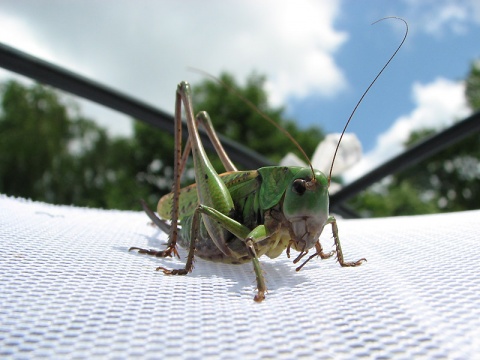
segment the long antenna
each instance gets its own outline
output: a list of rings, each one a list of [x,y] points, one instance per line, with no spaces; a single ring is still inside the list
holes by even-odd
[[[341,142],[345,132],[352,118],[360,104],[373,85],[396,55],[400,49],[403,45],[407,37],[409,28],[408,29],[408,24],[404,19],[397,17],[392,16],[390,17],[386,17],[378,20],[372,23],[371,26],[381,21],[388,19],[395,19],[400,20],[404,23],[406,28],[404,36],[401,42],[395,51],[379,72],[364,92],[351,113],[345,125],[338,142],[333,156],[328,178],[328,185],[330,185],[331,177],[334,164],[337,153]]]
[[[219,84],[242,100],[248,106],[286,135],[289,140],[294,144],[301,153],[306,160],[312,172],[312,179],[311,181],[315,182],[315,173],[313,167],[309,158],[298,142],[297,142],[289,132],[278,124],[272,119],[260,110],[257,106],[244,96],[238,91],[221,80],[210,74],[200,69],[189,67],[188,69],[202,74],[203,75],[210,78]]]

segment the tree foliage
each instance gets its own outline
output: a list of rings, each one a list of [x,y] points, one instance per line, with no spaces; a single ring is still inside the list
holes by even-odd
[[[273,108],[268,105],[267,95],[264,89],[265,77],[253,74],[248,78],[244,87],[240,86],[230,74],[221,74],[220,81],[235,91],[226,91],[225,87],[212,80],[207,79],[194,88],[194,103],[197,110],[206,110],[210,115],[215,128],[220,133],[232,139],[248,145],[253,150],[277,162],[289,152],[294,152],[301,157],[298,150],[288,137],[263,118],[259,113],[253,110],[242,101],[237,94],[251,101],[260,111],[289,132],[292,136],[302,147],[307,154],[313,154],[316,147],[324,136],[321,130],[316,127],[311,127],[305,130],[300,129],[293,120],[285,119],[283,108]]]
[[[476,111],[480,110],[480,59],[478,59],[472,63],[469,74],[466,81],[466,94],[467,100],[471,108]]]
[[[160,196],[170,191],[173,172],[173,156],[174,142],[172,136],[139,121],[135,122],[133,137],[111,139],[106,131],[82,115],[76,104],[58,92],[38,84],[27,86],[14,81],[8,81],[1,87],[2,105],[0,116],[0,193],[58,204],[124,209],[139,209],[138,200],[142,198],[154,206]],[[295,147],[287,137],[262,118],[239,98],[217,83],[210,80],[206,80],[193,89],[195,110],[208,110],[217,131],[276,161]],[[245,87],[238,85],[230,74],[223,74],[220,78],[225,83],[253,103],[275,121],[288,130],[302,145],[307,153],[311,153],[324,134],[317,128],[302,130],[293,121],[284,119],[283,109],[269,107],[264,89],[264,78],[254,74],[247,79]],[[223,171],[218,159],[215,163],[218,171]],[[192,176],[186,176],[186,181],[192,181]]]
[[[127,139],[110,139],[105,130],[96,125],[93,121],[81,115],[76,104],[49,88],[36,84],[29,87],[14,81],[9,81],[2,85],[2,109],[0,116],[0,192],[15,196],[19,196],[59,204],[73,204],[83,206],[110,207],[116,204],[116,200],[107,195],[119,183],[124,184],[130,176],[129,170],[122,170],[121,166],[131,154],[131,141]]]

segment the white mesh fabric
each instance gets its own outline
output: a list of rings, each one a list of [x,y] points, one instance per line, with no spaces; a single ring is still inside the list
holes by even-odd
[[[478,264],[480,256],[480,211],[424,216],[338,221],[340,236],[347,261],[365,257],[369,261],[358,268],[342,268],[333,260],[312,260],[298,274],[285,253],[276,259],[261,258],[269,290],[264,303],[254,303],[255,277],[251,264],[239,266],[210,263],[197,259],[193,273],[186,276],[166,276],[154,270],[156,266],[175,268],[183,266],[187,251],[181,251],[182,259],[157,259],[127,251],[130,246],[161,248],[166,236],[150,225],[144,213],[56,206],[0,196],[0,358],[124,358],[128,357],[171,358],[261,358],[290,359],[303,357],[344,359],[359,358],[478,358],[480,351],[480,277]],[[325,250],[329,250],[332,241],[329,228],[322,237]]]

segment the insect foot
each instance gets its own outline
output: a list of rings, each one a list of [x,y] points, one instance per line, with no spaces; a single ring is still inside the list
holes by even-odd
[[[339,262],[342,267],[355,267],[360,265],[364,262],[367,262],[366,258],[362,258],[354,262]]]
[[[162,267],[157,267],[156,269],[157,271],[162,270],[165,275],[187,275],[189,272],[189,270],[185,269],[169,269]]]
[[[137,250],[139,254],[144,254],[153,256],[158,257],[172,257],[172,252],[175,256],[179,257],[179,255],[175,247],[170,247],[170,246],[166,249],[161,251],[159,250],[150,249],[146,249],[135,247],[130,247],[128,251]]]
[[[317,242],[315,245],[316,250],[321,259],[327,259],[334,255],[337,252],[334,250],[330,251],[329,253],[325,253],[323,250],[322,246],[320,243],[320,241],[317,241]]]

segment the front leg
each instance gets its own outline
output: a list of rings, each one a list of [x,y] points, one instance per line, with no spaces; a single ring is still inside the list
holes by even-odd
[[[266,287],[265,279],[263,274],[258,256],[255,249],[255,244],[267,238],[268,237],[266,229],[264,225],[260,225],[252,230],[242,224],[214,209],[200,204],[197,211],[202,213],[215,222],[219,224],[226,230],[233,234],[240,239],[244,239],[247,250],[251,258],[256,277],[257,287],[257,293],[254,298],[255,302],[260,302],[265,299]],[[236,256],[235,255],[232,250],[232,256]]]
[[[258,257],[255,250],[254,245],[254,241],[251,237],[246,240],[246,245],[249,253],[252,258],[253,267],[256,275],[257,287],[257,293],[254,298],[254,301],[259,302],[263,301],[265,298],[265,294],[267,290],[265,281]]]
[[[248,253],[252,259],[254,270],[256,275],[257,287],[257,293],[254,298],[255,302],[260,302],[265,299],[266,287],[265,280],[255,248],[254,244],[266,238],[266,230],[264,225],[257,226],[254,230],[250,231],[247,227],[223,214],[217,210],[200,204],[195,211],[192,220],[189,252],[185,268],[177,269],[167,269],[163,267],[158,267],[157,270],[163,270],[164,274],[169,275],[185,275],[192,271],[195,249],[195,243],[200,231],[201,218],[201,214],[205,215],[211,220],[215,221],[226,230],[232,233],[240,239],[245,239],[245,243]],[[236,256],[233,251],[231,253],[232,257]]]
[[[333,216],[329,216],[327,223],[330,223],[332,226],[332,230],[336,249],[337,257],[338,261],[342,267],[353,267],[361,265],[362,263],[368,261],[364,258],[363,258],[353,262],[345,262],[344,260],[343,253],[340,242],[338,234],[338,229],[337,225],[336,220]]]

